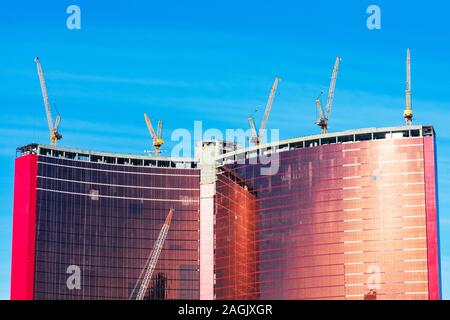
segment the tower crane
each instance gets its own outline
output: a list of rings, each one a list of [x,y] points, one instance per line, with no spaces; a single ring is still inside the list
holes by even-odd
[[[408,47],[407,51],[406,62],[406,104],[404,112],[404,116],[407,125],[411,125],[413,116],[412,108],[411,93],[411,67],[410,50]]]
[[[266,106],[264,114],[262,119],[260,128],[258,133],[255,125],[253,117],[251,116],[248,117],[248,121],[250,125],[252,132],[251,142],[252,142],[256,145],[260,144],[264,136],[265,131],[267,124],[268,119],[274,99],[278,84],[281,79],[278,77],[276,77],[272,86]]]
[[[60,123],[60,115],[57,115],[54,123],[52,117],[50,103],[49,105],[47,90],[43,72],[39,57],[36,57],[34,60],[37,66],[37,70],[40,82],[41,89],[45,108],[48,125],[50,136],[50,145],[56,146],[56,142],[62,138],[62,134],[58,131]]]
[[[162,121],[160,120],[158,121],[158,125],[156,133],[155,132],[150,120],[147,114],[145,112],[144,114],[144,118],[146,122],[148,129],[153,141],[154,151],[154,152],[156,156],[160,156],[161,152],[161,147],[164,143],[164,141],[162,138]]]
[[[321,129],[322,134],[326,133],[328,128],[328,122],[331,110],[333,100],[334,96],[336,82],[338,74],[341,58],[337,55],[334,66],[331,79],[326,106],[324,111],[320,100],[321,94],[315,101],[318,114],[320,118],[315,122]]]
[[[135,300],[143,300],[147,291],[152,275],[157,263],[163,246],[168,232],[170,227],[172,217],[174,212],[174,208],[171,208],[166,218],[162,228],[155,243],[153,248],[143,269],[136,284],[129,297],[129,299],[132,299],[133,295],[140,280],[141,280],[139,289],[136,296]]]

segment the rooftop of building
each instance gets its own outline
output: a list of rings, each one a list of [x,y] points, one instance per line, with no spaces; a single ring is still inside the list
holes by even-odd
[[[436,135],[432,125],[409,125],[407,126],[402,126],[379,128],[371,128],[357,129],[338,132],[334,132],[310,136],[300,137],[268,143],[241,149],[223,154],[216,159],[218,164],[231,163],[239,160],[251,158],[256,156],[258,152],[265,154],[269,154],[275,152],[313,147],[332,144],[376,140],[403,138],[431,136]]]
[[[331,144],[375,140],[416,137],[431,136],[435,134],[433,126],[429,125],[411,125],[409,126],[404,126],[380,128],[369,128],[329,133],[288,139],[259,145],[246,148],[241,148],[220,154],[216,160],[218,165],[248,158],[255,156],[258,152],[270,153]],[[195,158],[156,157],[154,156],[113,153],[62,147],[33,143],[17,148],[18,156],[29,154],[37,154],[43,156],[90,162],[121,165],[153,167],[170,168],[196,168],[199,160]]]
[[[43,156],[90,162],[118,165],[153,167],[170,168],[196,168],[197,160],[189,158],[158,157],[145,155],[123,154],[80,149],[54,146],[43,144],[32,143],[18,148],[16,150],[17,156],[20,156],[30,154],[35,154]]]

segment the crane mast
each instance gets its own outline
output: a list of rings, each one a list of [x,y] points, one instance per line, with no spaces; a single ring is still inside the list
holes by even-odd
[[[58,132],[60,121],[60,117],[61,116],[57,115],[54,123],[53,124],[53,119],[51,113],[51,109],[50,104],[48,98],[47,90],[44,76],[42,68],[39,57],[35,57],[35,61],[40,82],[41,89],[45,108],[48,125],[50,136],[50,143],[52,146],[56,146],[56,142],[62,138],[62,135]]]
[[[250,116],[248,119],[252,132],[253,137],[252,135],[251,141],[257,145],[259,145],[263,139],[268,119],[274,99],[275,95],[278,85],[279,81],[281,80],[280,77],[276,77],[272,86],[266,106],[264,114],[262,119],[261,124],[259,131],[260,132],[257,132],[256,127],[254,123],[253,117]]]
[[[315,122],[321,129],[322,134],[326,133],[328,129],[328,122],[331,111],[335,90],[336,81],[338,75],[341,58],[337,55],[333,69],[332,74],[331,81],[328,93],[327,101],[326,106],[324,111],[321,104],[320,97],[316,100],[316,106],[318,110],[319,114],[319,119]]]
[[[137,283],[142,278],[142,274],[145,269],[145,274],[141,282],[138,292],[136,296],[136,300],[143,300],[147,291],[152,275],[157,263],[162,249],[169,230],[174,210],[175,209],[171,208],[166,218],[163,226],[156,241],[148,259],[144,268],[139,278]],[[134,292],[136,288],[137,284],[135,287],[128,298],[132,299]]]
[[[161,147],[164,143],[164,141],[162,138],[162,126],[163,124],[161,120],[159,121],[158,122],[157,132],[155,134],[155,131],[147,114],[145,112],[144,114],[144,118],[146,122],[148,129],[153,141],[154,151],[154,152],[156,156],[160,156],[161,152]]]
[[[407,51],[406,64],[406,90],[405,94],[406,100],[406,104],[404,112],[404,117],[407,125],[411,125],[412,121],[413,114],[412,110],[411,93],[411,67],[410,50],[408,47]]]

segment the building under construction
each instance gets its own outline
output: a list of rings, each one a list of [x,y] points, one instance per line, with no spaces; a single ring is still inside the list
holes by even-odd
[[[441,299],[435,134],[432,126],[413,125],[410,90],[410,58],[408,49],[405,127],[374,128],[328,133],[327,129],[340,60],[336,58],[325,108],[316,99],[321,134],[264,144],[264,132],[279,80],[275,78],[259,131],[255,127],[253,117],[249,117],[254,146],[243,148],[221,141],[199,141],[194,159],[161,157],[162,121],[155,132],[147,115],[145,119],[155,147],[155,156],[134,156],[57,147],[55,142],[63,137],[58,131],[60,118],[52,119],[42,69],[37,58],[37,64],[50,132],[50,145],[33,144],[18,148],[15,174],[11,299]],[[258,161],[267,156],[270,162]]]
[[[21,156],[16,159],[11,298],[18,299],[128,299],[140,284],[140,276],[145,270],[148,258],[170,208],[174,209],[175,213],[147,293],[149,299],[199,299],[199,256],[198,245],[199,223],[199,187],[200,173],[194,162],[182,159],[151,159],[143,157],[93,152],[36,145],[30,145],[21,149]],[[70,266],[80,267],[81,279],[80,289],[69,290],[67,283]]]
[[[261,175],[261,164],[252,164],[251,155],[255,150],[236,151],[222,156],[224,165],[219,170],[215,184],[214,263],[214,298],[221,299],[435,299],[440,298],[434,132],[431,126],[410,126],[390,128],[359,130],[282,141],[265,147],[278,155],[280,167],[275,175]]]
[[[18,299],[128,299],[137,285],[168,212],[168,208],[175,208],[172,222],[146,293],[148,299],[361,299],[371,294],[378,299],[440,299],[434,130],[432,126],[413,126],[360,130],[300,138],[224,153],[220,142],[203,142],[198,148],[210,156],[216,150],[214,161],[158,158],[93,152],[33,144],[22,148],[16,162],[11,298]],[[279,169],[275,175],[260,175],[262,164],[252,164],[252,156],[261,149],[279,155]],[[69,267],[74,265],[80,268],[81,281],[79,289],[70,289],[67,285]]]

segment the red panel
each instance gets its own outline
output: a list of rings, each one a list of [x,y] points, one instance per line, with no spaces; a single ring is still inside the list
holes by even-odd
[[[17,158],[15,162],[14,202],[13,219],[12,267],[11,282],[11,300],[33,300],[34,276],[35,232],[36,228],[36,195],[37,173],[37,155],[30,154]]]
[[[429,292],[429,300],[436,300],[440,299],[440,287],[439,254],[438,223],[437,219],[436,174],[434,137],[424,137],[425,185],[426,207],[427,237],[428,270]]]

